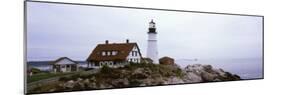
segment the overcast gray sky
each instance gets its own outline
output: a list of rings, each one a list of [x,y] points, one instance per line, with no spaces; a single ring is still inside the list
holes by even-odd
[[[59,4],[28,2],[27,5],[27,57],[29,61],[34,60],[54,60],[60,57],[65,56],[77,60],[86,60],[86,59],[97,44],[102,43],[106,40],[117,43],[124,42],[127,38],[132,42],[137,42],[143,55],[146,55],[148,23],[152,18],[156,23],[158,35],[158,43],[159,57],[168,56],[178,59],[182,59],[197,58],[201,59],[212,58],[262,58],[262,17],[229,15],[209,14],[201,13],[179,12],[148,10],[138,9],[116,8],[92,6],[71,5]]]

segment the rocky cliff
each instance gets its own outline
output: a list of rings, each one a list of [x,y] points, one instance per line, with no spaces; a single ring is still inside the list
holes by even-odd
[[[91,74],[83,73],[74,75],[70,77],[64,77],[60,78],[59,82],[54,83],[49,85],[53,85],[46,90],[46,86],[37,89],[36,91],[44,92],[53,91],[67,91],[76,90],[97,89],[111,88],[134,87],[144,86],[161,85],[171,84],[188,83],[199,83],[204,82],[223,81],[227,81],[240,80],[240,76],[232,74],[221,69],[214,68],[210,65],[203,65],[199,64],[189,65],[183,69],[175,64],[171,65],[151,64],[131,64],[121,68],[110,68],[106,66],[102,68],[96,73]]]

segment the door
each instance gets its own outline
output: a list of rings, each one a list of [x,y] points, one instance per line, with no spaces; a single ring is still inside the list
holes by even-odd
[[[61,66],[61,71],[64,72],[66,72],[66,66],[64,65]]]

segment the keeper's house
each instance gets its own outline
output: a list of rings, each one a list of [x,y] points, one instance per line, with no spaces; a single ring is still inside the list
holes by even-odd
[[[139,47],[138,47],[137,43],[130,43],[129,40],[126,40],[126,43],[109,43],[107,39],[104,44],[98,44],[92,52],[87,59],[88,65],[86,65],[90,68],[99,68],[103,66],[104,65],[115,68],[118,67],[122,67],[127,64],[132,63],[140,63],[142,58]]]

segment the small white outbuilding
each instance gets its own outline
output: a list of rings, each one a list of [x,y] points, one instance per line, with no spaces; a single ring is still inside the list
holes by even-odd
[[[52,71],[56,73],[57,72],[71,72],[78,71],[78,63],[72,60],[67,57],[62,57],[58,59],[51,63],[52,65],[52,69],[53,69]]]

